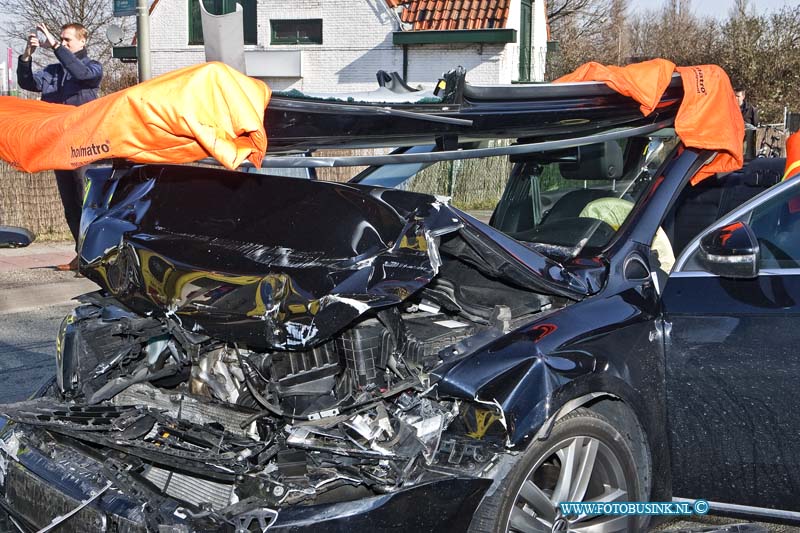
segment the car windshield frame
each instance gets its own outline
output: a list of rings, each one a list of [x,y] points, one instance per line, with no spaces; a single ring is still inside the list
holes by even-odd
[[[625,137],[618,143],[625,152],[612,163],[621,167],[600,180],[579,179],[579,171],[590,169],[596,173],[604,164],[609,165],[611,160],[605,160],[599,165],[584,153],[582,163],[578,165],[575,146],[571,149],[537,153],[511,159],[512,165],[505,179],[503,194],[491,209],[491,217],[487,219],[485,209],[477,219],[528,247],[553,259],[563,261],[580,256],[596,256],[613,242],[638,204],[654,178],[662,173],[680,143],[672,128],[666,128],[648,135]],[[529,179],[530,184],[528,201],[532,201],[532,214],[534,223],[543,227],[558,199],[573,192],[578,202],[588,199],[568,222],[562,222],[554,233],[516,231],[500,221],[498,214],[511,200],[513,184]],[[395,188],[447,197],[452,197],[452,190],[434,191],[414,188],[413,180],[436,165],[449,164],[444,162],[383,165],[370,166],[349,181],[354,184]],[[396,148],[390,154],[417,153],[431,153],[436,151],[435,145]],[[553,170],[571,167],[573,172],[568,178],[553,175]],[[455,207],[469,214],[475,211],[455,204]],[[588,142],[578,146],[585,147],[597,144]],[[565,230],[566,224],[572,224],[572,231]],[[547,203],[548,196],[554,199]],[[565,235],[572,237],[565,241]]]

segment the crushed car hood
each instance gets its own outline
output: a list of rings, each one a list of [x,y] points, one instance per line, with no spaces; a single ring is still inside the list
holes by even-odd
[[[443,253],[456,253],[486,273],[528,289],[579,299],[588,294],[587,284],[564,267],[453,208],[434,196],[401,191],[195,167],[169,166],[144,166],[127,169],[91,171],[81,230],[82,272],[134,311],[147,315],[174,316],[187,330],[234,342],[274,349],[303,349],[325,342],[365,312],[397,305],[436,277]]]

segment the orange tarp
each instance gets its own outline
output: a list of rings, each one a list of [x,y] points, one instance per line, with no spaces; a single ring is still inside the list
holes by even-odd
[[[785,180],[796,175],[800,172],[800,131],[789,136],[786,141],[786,151],[785,172],[782,179]],[[800,212],[800,198],[795,197],[788,200],[788,208],[790,213],[796,213]]]
[[[741,168],[743,163],[744,124],[739,107],[736,102],[730,81],[724,70],[715,65],[677,67],[671,62],[661,58],[622,67],[606,66],[594,62],[583,65],[574,72],[555,81],[558,82],[603,81],[614,90],[639,102],[644,117],[652,113],[669,83],[672,73],[676,71],[681,75],[684,91],[684,97],[675,120],[676,132],[686,146],[717,151],[718,155],[698,172],[692,180],[692,185],[717,172],[729,172]]]
[[[800,131],[798,131],[788,137],[786,144],[786,154],[785,173],[783,177],[784,180],[800,172]]]
[[[51,169],[72,169],[100,159],[122,158],[141,163],[186,163],[212,156],[228,168],[235,168],[246,159],[259,166],[268,146],[263,116],[271,94],[266,84],[243,74],[221,63],[206,63],[172,72],[77,107],[9,97],[0,97],[0,158],[23,170],[30,172]]]

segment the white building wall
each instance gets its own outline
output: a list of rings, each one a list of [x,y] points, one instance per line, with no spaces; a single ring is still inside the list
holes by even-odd
[[[276,90],[293,88],[308,91],[324,91],[336,86],[338,91],[374,89],[376,70],[402,70],[402,51],[392,44],[392,31],[397,28],[397,23],[383,0],[294,0],[290,2],[274,0],[259,0],[257,7],[257,46],[247,45],[244,50],[299,50],[302,55],[302,78],[263,78]],[[161,0],[154,11],[151,20],[151,57],[153,76],[205,61],[203,46],[188,46],[188,0]],[[271,31],[269,21],[273,19],[323,19],[323,45],[270,45]]]
[[[150,19],[151,61],[151,71],[153,76],[157,76],[173,70],[205,61],[204,46],[189,46],[188,0],[160,0],[154,10]]]
[[[274,90],[297,89],[303,91],[363,91],[377,88],[375,74],[379,70],[403,72],[403,47],[392,45],[392,32],[398,29],[397,20],[382,0],[259,0],[257,8],[258,45],[247,45],[244,50],[299,50],[302,55],[302,78],[263,78]],[[467,80],[474,84],[508,83],[517,76],[518,46],[504,46],[500,44],[468,44],[464,45],[408,45],[408,71],[410,82],[430,86],[446,71],[460,65],[468,70]],[[160,0],[151,17],[151,68],[154,76],[206,60],[203,46],[189,46],[188,0]],[[323,18],[323,45],[270,45],[270,19],[310,19]]]
[[[409,84],[413,86],[420,84],[429,85],[437,80],[444,72],[459,66],[465,67],[467,73],[466,80],[475,85],[510,83],[511,79],[508,70],[508,53],[502,44],[490,44],[438,45],[429,44],[425,45],[408,45],[408,72]]]
[[[273,88],[278,90],[292,88],[307,91],[361,91],[376,88],[375,73],[379,70],[395,70],[402,65],[402,57],[392,43],[391,33],[399,26],[384,0],[294,0],[290,2],[283,0],[258,0],[259,33],[259,49],[299,50],[302,54],[302,78],[265,79]],[[269,45],[271,31],[269,24],[269,19],[323,19],[323,45]]]

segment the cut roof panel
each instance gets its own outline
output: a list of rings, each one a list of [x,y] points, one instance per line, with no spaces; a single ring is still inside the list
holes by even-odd
[[[511,0],[385,0],[390,7],[399,7],[401,21],[412,25],[412,30],[442,30],[492,28],[505,28],[508,16],[508,8]]]

